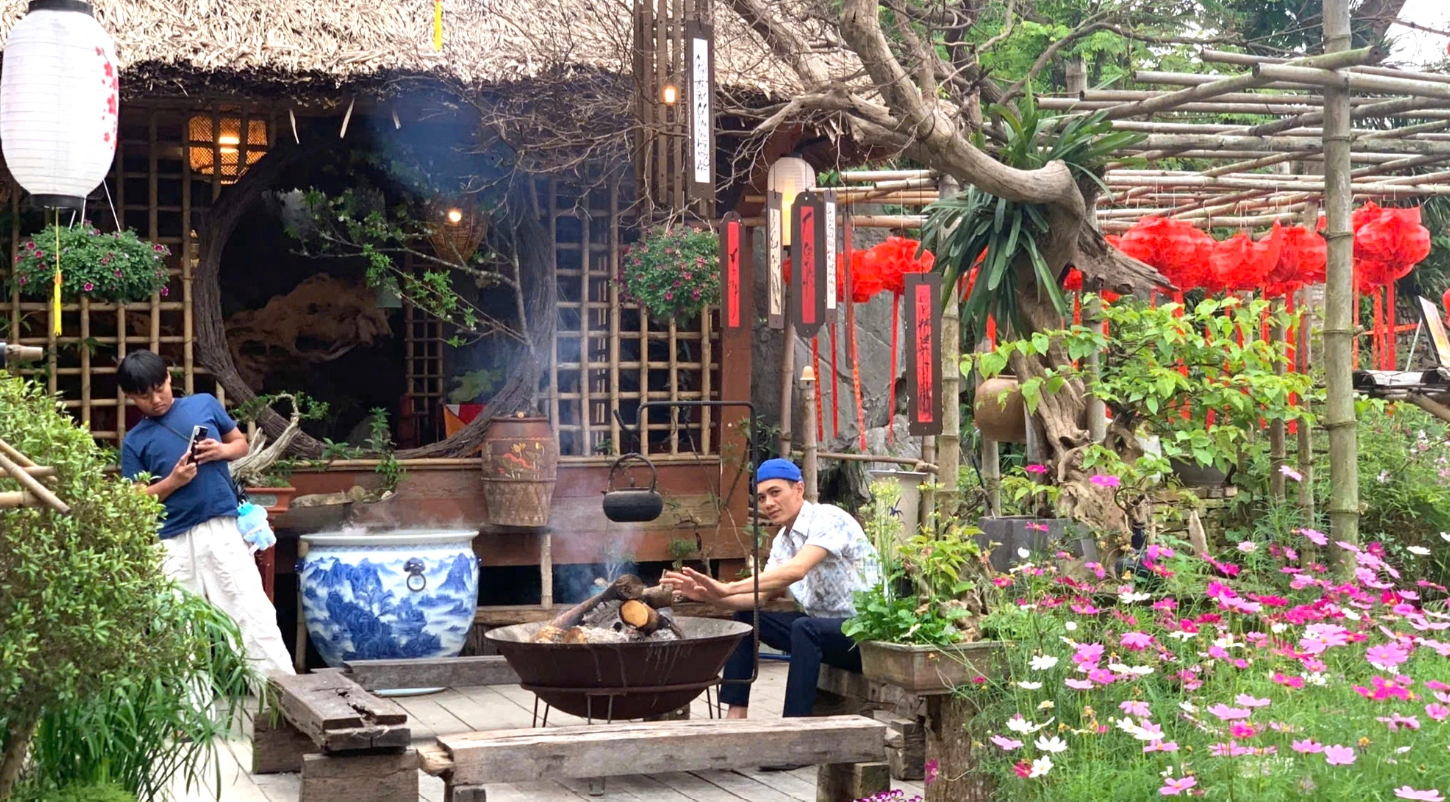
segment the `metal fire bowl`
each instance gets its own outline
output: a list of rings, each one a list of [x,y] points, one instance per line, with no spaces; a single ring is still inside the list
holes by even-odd
[[[731,652],[751,630],[750,624],[729,620],[694,617],[678,617],[674,620],[687,637],[683,640],[580,644],[535,643],[531,639],[547,622],[514,625],[488,631],[484,637],[496,647],[520,678],[521,685],[553,708],[572,715],[593,719],[624,720],[664,715],[689,705],[707,687],[716,683]]]

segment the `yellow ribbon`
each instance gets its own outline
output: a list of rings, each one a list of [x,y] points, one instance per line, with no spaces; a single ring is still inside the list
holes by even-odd
[[[442,0],[434,0],[433,29],[433,45],[435,50],[441,51],[443,47],[443,9]]]
[[[53,333],[58,337],[62,332],[62,318],[61,301],[62,277],[60,243],[59,215],[57,211],[55,225],[55,252],[56,268],[53,281],[52,307]]]

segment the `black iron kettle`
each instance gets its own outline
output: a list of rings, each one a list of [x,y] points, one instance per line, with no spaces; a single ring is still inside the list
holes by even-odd
[[[603,511],[609,520],[623,523],[646,522],[656,520],[663,511],[664,500],[657,490],[658,472],[651,461],[639,453],[629,453],[617,459],[611,467],[608,480],[608,487],[604,494]],[[631,461],[642,463],[651,470],[651,480],[648,487],[637,487],[634,476],[630,474],[630,487],[618,489],[614,488],[615,472]]]

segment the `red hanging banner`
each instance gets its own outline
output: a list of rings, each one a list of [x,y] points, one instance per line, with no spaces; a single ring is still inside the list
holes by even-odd
[[[907,337],[907,371],[909,394],[909,431],[914,437],[940,434],[942,430],[941,411],[941,320],[938,300],[941,294],[940,275],[932,273],[914,273],[905,275],[905,329]]]
[[[721,320],[725,330],[750,329],[751,283],[747,261],[742,258],[742,246],[744,239],[744,228],[740,215],[732,212],[723,217],[720,230]]]
[[[804,338],[813,337],[825,321],[825,266],[824,205],[821,197],[816,193],[805,191],[798,195],[791,211],[792,239],[791,251],[790,304],[792,317],[798,334]]]

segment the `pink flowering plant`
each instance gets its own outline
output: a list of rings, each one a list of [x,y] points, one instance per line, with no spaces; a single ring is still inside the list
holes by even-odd
[[[132,230],[116,233],[103,233],[87,223],[74,226],[63,226],[58,230],[63,299],[69,301],[85,296],[101,300],[131,303],[149,300],[156,293],[166,294],[168,275],[165,259],[171,253],[166,246],[143,241]],[[23,295],[33,298],[47,298],[51,296],[56,266],[57,228],[52,224],[24,242],[14,262],[9,283]]]
[[[708,307],[719,302],[720,284],[718,269],[719,236],[711,229],[677,225],[672,227],[655,227],[646,232],[639,242],[629,248],[622,257],[617,282],[622,291],[622,301],[643,305],[647,313],[660,320],[674,319],[682,322],[696,318]]]
[[[1217,555],[1195,555],[1180,543],[1149,544],[1140,555],[1143,569],[1121,580],[1092,564],[1069,575],[1048,561],[1013,572],[1007,594],[1014,600],[992,614],[1015,639],[1006,668],[988,687],[970,690],[984,705],[968,736],[981,745],[981,770],[995,776],[1001,798],[1016,800],[1079,800],[1108,798],[1142,800],[1181,795],[1223,800],[1428,800],[1442,802],[1450,791],[1450,615],[1445,614],[1445,589],[1393,565],[1379,542],[1356,547],[1303,527],[1245,547],[1230,543]],[[1337,573],[1322,562],[1339,561]]]

